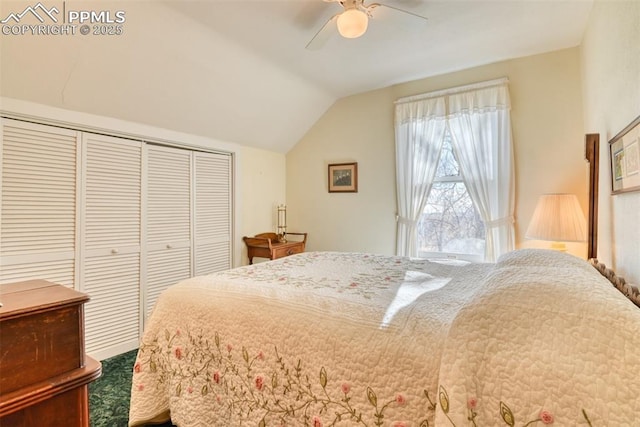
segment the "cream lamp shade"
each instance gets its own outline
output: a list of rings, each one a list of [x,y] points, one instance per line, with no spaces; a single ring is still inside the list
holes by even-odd
[[[346,38],[356,38],[361,36],[366,32],[368,25],[368,17],[366,13],[358,9],[355,8],[346,10],[337,17],[337,28],[340,35]]]
[[[562,242],[580,242],[586,240],[586,223],[585,218],[580,206],[576,195],[572,194],[548,194],[540,196],[531,221],[526,232],[525,237],[531,239],[553,241],[552,248],[559,250],[566,250],[566,246]]]

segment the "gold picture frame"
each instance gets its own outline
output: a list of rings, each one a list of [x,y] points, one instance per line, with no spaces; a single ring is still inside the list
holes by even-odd
[[[358,175],[357,162],[350,163],[328,164],[328,190],[330,193],[337,192],[358,192]]]
[[[610,160],[612,187],[612,194],[617,194],[627,192],[640,190],[640,115],[637,118],[609,141]]]

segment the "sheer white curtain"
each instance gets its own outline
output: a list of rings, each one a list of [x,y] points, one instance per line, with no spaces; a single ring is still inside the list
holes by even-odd
[[[448,99],[448,122],[452,138],[452,144],[466,188],[484,222],[486,231],[485,246],[485,261],[494,262],[501,254],[513,250],[515,246],[514,213],[515,195],[512,137],[510,121],[510,102],[507,82],[498,85],[450,95]]]
[[[397,231],[396,254],[404,256],[417,256],[417,234],[416,225],[424,209],[431,186],[435,175],[446,128],[446,105],[445,98],[436,98],[397,103],[395,109],[396,170],[398,215],[397,222]]]

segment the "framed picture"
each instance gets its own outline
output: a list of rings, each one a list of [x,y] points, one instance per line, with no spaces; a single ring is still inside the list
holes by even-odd
[[[328,164],[328,192],[357,192],[358,190],[357,163],[342,163],[338,164]]]
[[[612,194],[616,194],[624,192],[640,190],[640,115],[630,124],[613,138],[609,141],[612,185]]]

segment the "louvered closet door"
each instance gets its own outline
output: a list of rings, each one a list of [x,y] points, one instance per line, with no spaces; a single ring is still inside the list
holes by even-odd
[[[194,248],[195,255],[194,259],[195,269],[194,276],[203,275],[231,268],[231,208],[232,204],[231,191],[231,155],[194,152],[194,158],[195,207]]]
[[[146,240],[147,247],[145,292],[144,303],[146,316],[150,313],[160,293],[168,287],[191,276],[191,151],[174,148],[146,145],[147,178],[146,217],[147,221]]]
[[[87,133],[83,135],[83,195],[81,280],[82,290],[90,295],[91,299],[85,306],[86,344],[87,352],[99,358],[103,355],[113,355],[136,348],[138,343],[140,319],[141,185],[142,151],[140,142]]]
[[[76,191],[77,181],[76,168],[79,133],[75,131],[5,119],[0,119],[2,124],[1,154],[0,245],[0,283],[5,283],[38,278],[47,280],[70,287],[75,286],[76,205]]]

